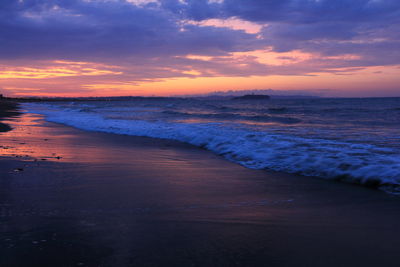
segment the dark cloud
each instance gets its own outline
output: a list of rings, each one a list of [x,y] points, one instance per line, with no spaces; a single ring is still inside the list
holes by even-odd
[[[360,22],[381,21],[390,18],[395,20],[398,14],[400,6],[400,2],[396,0],[300,0],[225,0],[221,6],[226,16],[235,16],[240,17],[246,20],[262,22],[279,22],[307,24],[308,23],[331,22]]]
[[[399,63],[400,59],[396,52],[400,47],[399,29],[400,23],[400,1],[394,0],[281,0],[225,0],[221,7],[224,12],[225,16],[235,16],[250,21],[269,24],[262,33],[267,43],[273,47],[275,51],[281,52],[295,50],[300,50],[308,52],[317,52],[328,55],[336,55],[350,53],[354,53],[369,57],[374,54],[381,56],[384,49],[386,55],[396,56],[395,60]]]
[[[212,18],[220,17],[221,7],[219,4],[211,2],[207,0],[188,0],[183,2],[178,0],[160,0],[161,6],[166,9],[176,14],[180,15],[181,18],[187,18],[199,21],[207,19]]]
[[[14,1],[2,3],[3,13],[0,19],[0,42],[2,46],[0,57],[5,58],[23,57],[44,58],[90,59],[116,57],[124,57],[128,55],[151,56],[160,56],[179,55],[184,53],[213,54],[218,54],[235,51],[245,51],[260,47],[261,43],[252,35],[237,31],[212,27],[201,27],[193,25],[183,25],[179,17],[169,11],[152,5],[138,6],[125,1],[62,1],[58,0],[40,1],[26,0],[18,4]],[[205,1],[200,7],[207,6]]]

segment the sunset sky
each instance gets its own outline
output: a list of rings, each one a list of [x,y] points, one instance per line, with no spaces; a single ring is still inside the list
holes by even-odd
[[[400,0],[394,0],[56,0],[0,0],[0,93],[10,96],[54,96],[179,95],[196,94],[228,90],[263,89],[306,91],[327,96],[400,96]]]

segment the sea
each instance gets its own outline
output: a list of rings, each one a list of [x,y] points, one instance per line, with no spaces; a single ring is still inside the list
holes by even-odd
[[[23,108],[28,112],[45,115],[46,120],[71,126],[84,130],[176,140],[207,149],[231,161],[249,168],[270,170],[343,181],[376,187],[393,194],[400,194],[400,98],[272,98],[268,100],[242,100],[227,98],[220,99],[194,98],[142,98],[138,97],[114,100],[104,99],[85,101],[56,101],[23,104]]]

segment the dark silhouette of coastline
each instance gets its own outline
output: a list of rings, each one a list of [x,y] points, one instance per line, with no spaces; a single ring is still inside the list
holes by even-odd
[[[12,102],[57,102],[80,101],[122,101],[143,100],[170,100],[182,99],[184,98],[174,97],[149,96],[151,97],[143,96],[111,96],[109,97],[3,97],[3,99]]]
[[[184,96],[180,97],[176,96],[169,97],[155,96],[121,96],[99,97],[3,97],[2,99],[9,101],[16,102],[52,102],[85,101],[137,101],[146,100],[163,101],[191,99],[203,100],[232,100],[230,99],[239,100],[260,100],[271,99],[302,98],[320,98],[318,97],[304,96],[300,95],[286,96],[275,95],[271,96],[267,95],[260,95],[252,94],[254,95],[233,96],[235,95],[223,96]]]
[[[233,100],[269,100],[270,98],[271,97],[267,95],[263,95],[249,94],[251,95],[246,95],[235,97],[234,96]]]

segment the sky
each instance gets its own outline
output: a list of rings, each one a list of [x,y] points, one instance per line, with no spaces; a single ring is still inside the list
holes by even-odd
[[[160,96],[200,94],[216,91],[262,89],[304,91],[325,96],[347,97],[400,96],[400,0],[0,0],[0,93],[10,96],[120,96],[127,95]]]

